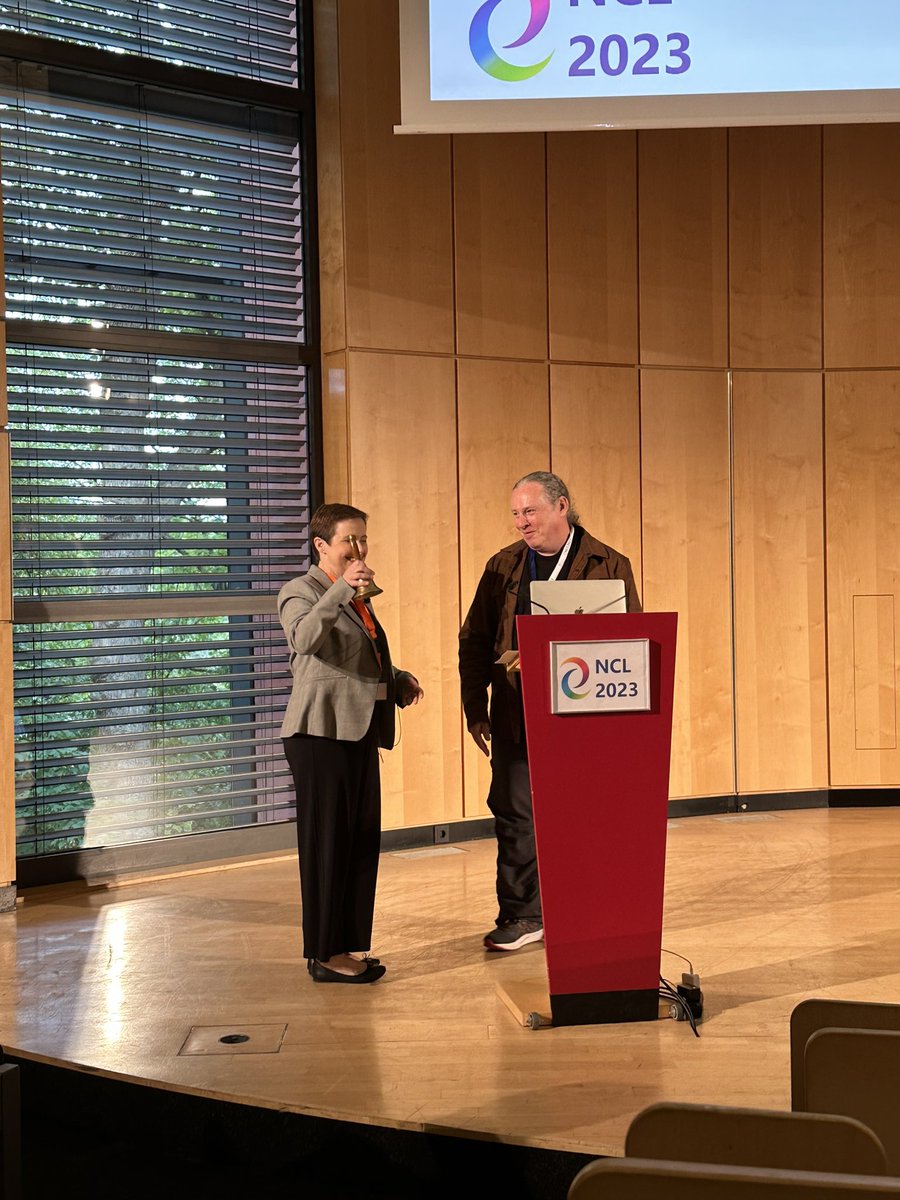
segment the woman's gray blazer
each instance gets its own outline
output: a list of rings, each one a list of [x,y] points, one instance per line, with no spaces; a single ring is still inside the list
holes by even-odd
[[[394,745],[396,686],[398,677],[407,673],[396,671],[391,664],[386,636],[376,620],[383,660],[380,668],[374,643],[352,602],[355,589],[342,578],[333,583],[319,567],[313,566],[306,576],[294,578],[283,586],[278,597],[278,614],[288,640],[293,686],[281,729],[282,738],[301,733],[357,742],[365,735],[371,723],[379,681],[387,685],[387,702],[378,703],[378,744],[388,749]]]

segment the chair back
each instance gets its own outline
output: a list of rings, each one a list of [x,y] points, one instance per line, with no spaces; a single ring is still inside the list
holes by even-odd
[[[569,1189],[568,1200],[896,1200],[900,1195],[900,1179],[888,1179],[884,1177],[788,1171],[771,1168],[724,1166],[716,1164],[667,1162],[660,1160],[608,1158],[589,1164],[579,1172]]]
[[[799,1003],[792,1011],[790,1021],[791,1091],[791,1106],[794,1111],[807,1111],[809,1107],[806,1102],[804,1087],[804,1055],[807,1042],[814,1033],[824,1028],[878,1029],[900,1031],[900,1005],[894,1004],[814,998]]]
[[[887,1157],[888,1173],[900,1176],[900,1037],[900,1031],[851,1029],[823,1029],[812,1035],[806,1044],[804,1080],[805,1102],[809,1111],[845,1115],[860,1121],[870,1128],[882,1143]]]
[[[625,1141],[625,1157],[813,1171],[868,1175],[887,1175],[886,1153],[876,1135],[857,1120],[841,1116],[695,1104],[659,1103],[640,1112],[631,1123]]]

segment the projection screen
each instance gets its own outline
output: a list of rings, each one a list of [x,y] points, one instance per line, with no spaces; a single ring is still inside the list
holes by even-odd
[[[900,121],[900,0],[400,0],[402,104],[400,133],[597,129]]]

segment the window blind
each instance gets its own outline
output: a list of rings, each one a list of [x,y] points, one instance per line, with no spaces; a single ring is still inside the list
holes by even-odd
[[[114,51],[124,55],[135,54],[179,65],[190,65],[294,87],[298,81],[298,29],[296,0],[195,0],[191,3],[151,2],[147,0],[119,0],[113,5],[81,0],[4,0],[0,8],[0,31],[8,29]]]
[[[174,91],[165,70],[129,79],[130,53],[297,87],[296,4],[270,0],[241,4],[202,0],[197,5],[57,3],[52,0],[0,0],[0,27],[122,51],[116,76],[77,72],[48,51],[46,64],[0,59],[0,174],[3,186],[10,437],[12,451],[17,838],[20,856],[194,834],[290,818],[294,797],[278,734],[290,684],[287,649],[273,609],[278,586],[307,568],[311,481],[308,367],[319,349],[308,346],[304,278],[306,183],[297,96],[254,105],[216,95]]]
[[[262,608],[281,581],[308,569],[309,484],[304,369],[224,361],[177,360],[148,355],[11,346],[8,353],[13,512],[14,590],[18,601],[106,600],[115,613],[109,621],[24,623],[15,628],[18,850],[24,855],[186,834],[288,818],[292,801],[278,731],[290,684],[283,635],[276,618],[259,613],[150,619],[128,617],[136,602],[158,595],[189,603],[220,593],[223,605],[256,595]]]
[[[179,360],[142,354],[11,346],[7,352],[12,460],[14,587],[16,597],[41,599],[256,593],[271,594],[288,578],[305,570],[308,561],[309,471],[305,368],[210,360]]]
[[[101,329],[130,327],[196,335],[216,335],[299,342],[304,339],[299,145],[295,119],[289,114],[213,100],[203,103],[203,119],[194,114],[196,100],[181,98],[182,115],[169,115],[179,98],[149,86],[129,85],[120,105],[99,100],[96,79],[0,60],[0,108],[8,320],[27,319]]]
[[[21,855],[36,855],[89,846],[113,845],[289,819],[294,799],[278,733],[290,685],[282,631],[275,617],[219,617],[21,625],[14,628],[17,843]]]

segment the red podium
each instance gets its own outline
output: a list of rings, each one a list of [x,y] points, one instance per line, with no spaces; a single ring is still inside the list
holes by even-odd
[[[557,1026],[657,1019],[677,613],[518,617],[517,625],[552,1019]]]

